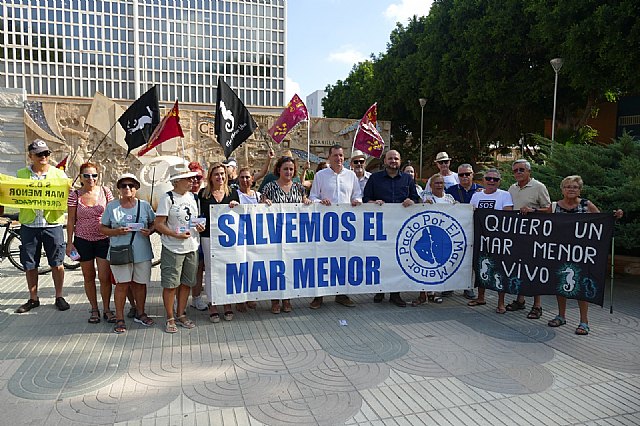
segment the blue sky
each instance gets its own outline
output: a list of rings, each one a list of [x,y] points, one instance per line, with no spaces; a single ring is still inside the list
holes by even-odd
[[[404,26],[412,15],[427,15],[432,1],[426,0],[289,0],[287,4],[287,30],[288,34],[286,103],[297,92],[303,100],[313,91],[325,88],[327,84],[332,84],[347,77],[354,64],[385,51],[390,34],[395,27],[396,22],[401,22]]]

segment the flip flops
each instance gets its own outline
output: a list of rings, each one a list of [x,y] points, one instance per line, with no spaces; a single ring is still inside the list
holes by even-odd
[[[486,305],[486,301],[481,301],[477,299],[473,300],[472,300],[467,303],[467,306],[473,307],[478,306]]]

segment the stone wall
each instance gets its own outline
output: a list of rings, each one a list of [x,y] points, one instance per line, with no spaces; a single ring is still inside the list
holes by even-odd
[[[26,145],[25,140],[24,106],[26,98],[26,94],[24,90],[18,89],[10,89],[0,88],[0,173],[10,175],[14,175],[17,170],[24,166],[25,155],[24,154]]]

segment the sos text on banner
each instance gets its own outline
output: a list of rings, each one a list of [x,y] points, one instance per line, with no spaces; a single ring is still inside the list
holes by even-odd
[[[534,214],[520,215],[519,213],[480,209],[474,213],[475,233],[474,271],[478,286],[498,291],[528,296],[539,295],[559,295],[603,305],[607,263],[613,231],[614,220],[612,214]]]
[[[345,294],[408,291],[440,291],[471,288],[471,274],[473,233],[471,205],[416,205],[405,208],[398,204],[365,204],[355,207],[345,205],[327,206],[320,205],[274,204],[266,205],[211,206],[211,251],[205,254],[212,256],[211,285],[208,293],[217,304],[240,302],[251,300],[280,299]]]
[[[48,210],[67,210],[67,201],[69,189],[71,181],[65,178],[36,180],[18,178],[2,174],[0,174],[0,205],[16,208],[24,208]]]

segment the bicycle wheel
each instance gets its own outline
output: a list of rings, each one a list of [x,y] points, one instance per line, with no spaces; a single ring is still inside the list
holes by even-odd
[[[151,244],[154,257],[152,261],[152,266],[156,266],[160,264],[161,256],[162,245],[161,240],[161,236],[158,232],[154,232],[150,237]]]
[[[20,250],[21,242],[19,234],[12,232],[10,236],[6,239],[6,254],[10,262],[17,268],[22,271],[24,271],[24,267],[22,265],[20,261]],[[47,263],[47,257],[43,247],[41,250],[40,261],[41,265],[38,269],[38,274],[45,274],[51,271],[51,267]],[[42,264],[44,261],[44,265]]]

